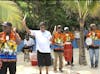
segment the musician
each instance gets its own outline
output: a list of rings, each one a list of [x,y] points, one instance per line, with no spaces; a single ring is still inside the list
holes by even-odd
[[[54,72],[57,72],[57,60],[59,57],[59,71],[62,72],[63,72],[62,67],[63,69],[63,46],[66,40],[64,33],[62,33],[62,26],[61,25],[57,25],[56,29],[57,30],[53,32],[52,43],[52,44],[57,46],[57,48],[54,48]]]
[[[73,33],[69,31],[69,27],[65,27],[64,29],[64,33],[66,37],[66,42],[64,46],[64,56],[65,60],[69,63],[67,64],[73,66],[73,49],[72,42],[74,39],[74,34]]]
[[[98,68],[98,62],[99,62],[99,44],[98,43],[96,44],[96,43],[93,42],[98,41],[100,40],[100,30],[97,29],[96,24],[92,24],[90,25],[90,32],[87,34],[87,39],[88,37],[91,38],[92,41],[89,41],[92,42],[91,44],[88,41],[89,45],[88,45],[89,46],[89,54],[90,54],[91,68]],[[97,44],[98,44],[98,45]]]
[[[9,67],[9,71],[10,73],[8,74],[16,74],[16,68],[17,54],[16,53],[17,49],[17,45],[19,45],[21,41],[21,39],[17,32],[14,30],[16,29],[12,30],[12,24],[9,22],[5,22],[2,24],[3,32],[0,32],[0,74],[7,74],[7,70]]]

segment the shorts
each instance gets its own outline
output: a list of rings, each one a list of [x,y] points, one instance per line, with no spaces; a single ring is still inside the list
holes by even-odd
[[[51,54],[49,53],[42,53],[38,51],[37,50],[37,55],[38,65],[39,67],[44,66],[51,66]]]

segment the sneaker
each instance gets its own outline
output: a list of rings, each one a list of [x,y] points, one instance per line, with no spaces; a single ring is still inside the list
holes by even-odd
[[[63,70],[61,69],[58,70],[61,72],[63,72]]]
[[[53,71],[56,73],[59,71],[55,70]]]
[[[42,74],[42,72],[38,73],[41,74]]]
[[[95,65],[95,68],[98,68],[98,65]]]
[[[91,68],[94,68],[94,65],[91,65]]]
[[[65,66],[68,66],[70,64],[65,64]]]
[[[57,69],[54,69],[54,72],[57,73]]]
[[[45,73],[48,74],[48,73],[49,72]]]
[[[71,64],[71,66],[74,66],[74,64]]]

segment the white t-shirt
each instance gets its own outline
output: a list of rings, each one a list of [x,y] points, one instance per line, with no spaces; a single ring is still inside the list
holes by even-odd
[[[42,30],[29,30],[31,31],[31,35],[34,35],[36,40],[36,50],[38,50],[43,53],[50,53],[51,52],[50,45],[50,41],[51,37],[52,37],[50,32],[46,30],[45,31],[45,32],[40,31]]]
[[[75,32],[75,38],[80,39],[80,32],[76,31]]]
[[[24,45],[31,46],[35,44],[33,39],[31,38],[29,38],[28,42],[25,38],[24,41]]]

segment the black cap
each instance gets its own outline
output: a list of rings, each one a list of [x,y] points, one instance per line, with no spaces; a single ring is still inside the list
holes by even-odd
[[[12,27],[12,24],[9,22],[5,22],[1,25],[4,26],[8,26]]]

